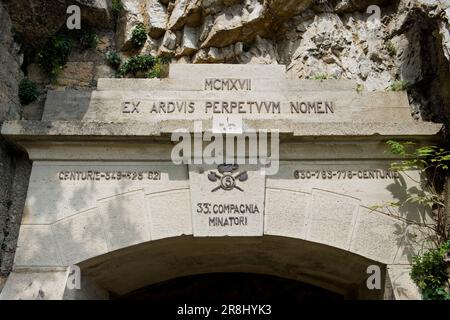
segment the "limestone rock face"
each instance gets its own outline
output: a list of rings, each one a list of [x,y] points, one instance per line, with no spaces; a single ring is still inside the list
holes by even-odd
[[[389,0],[356,0],[358,1],[352,0],[335,0],[334,3],[334,8],[336,12],[350,12],[365,9],[373,5],[381,5],[387,2]]]
[[[223,47],[236,42],[237,41],[247,41],[259,34],[264,34],[266,30],[265,22],[265,13],[263,5],[258,0],[248,0],[242,5],[238,5],[227,8],[225,11],[216,17],[208,34],[201,46],[204,47],[208,47],[212,46]]]
[[[168,22],[168,28],[172,30],[178,30],[182,28],[186,24],[190,26],[197,26],[201,23],[202,9],[202,0],[176,0]]]
[[[65,22],[66,16],[67,5],[65,0],[52,1],[40,0],[29,1],[27,0],[6,0],[4,2],[16,29],[22,33],[27,42],[36,46],[38,46],[42,39],[50,36],[57,32]]]
[[[176,54],[180,56],[191,55],[197,51],[198,49],[198,45],[199,37],[197,29],[192,27],[185,26],[183,29],[183,36],[181,44],[181,46]]]
[[[409,84],[410,98],[416,116],[433,117],[417,111],[441,105],[447,106],[450,99],[448,92],[450,57],[450,2],[439,0],[400,0],[395,2],[384,0],[153,0],[122,0],[124,7],[117,20],[115,32],[116,43],[107,50],[116,49],[126,58],[134,54],[174,54],[180,63],[278,63],[287,65],[290,76],[297,78],[330,78],[355,80],[367,90],[389,90],[395,82],[403,81]],[[12,19],[32,45],[40,42],[41,37],[53,34],[64,25],[68,0],[55,0],[50,7],[48,0],[3,0],[12,14]],[[76,4],[81,4],[85,23],[109,28],[108,0],[76,0]],[[132,29],[139,23],[144,23],[150,36],[141,50],[137,53],[131,42]],[[88,58],[70,61],[90,62]],[[439,115],[438,106],[433,112]],[[430,79],[435,79],[429,86]]]
[[[124,8],[121,14],[117,23],[116,39],[116,43],[119,50],[126,50],[131,48],[132,30],[140,23],[144,23],[144,17],[143,13],[144,11],[142,6],[143,2],[139,0],[128,0],[123,2]]]
[[[108,6],[108,0],[76,0],[76,3],[80,5],[81,9],[82,17],[82,22],[89,24],[90,26],[103,28],[106,26],[112,26],[112,18]]]
[[[41,43],[43,38],[46,38],[54,34],[64,26],[67,18],[67,7],[74,4],[80,6],[82,17],[82,25],[87,24],[91,26],[103,28],[112,27],[112,19],[109,11],[108,0],[78,0],[74,1],[66,0],[56,0],[52,1],[42,0],[2,0],[7,8],[16,29],[23,33],[24,40],[29,44],[37,47]]]
[[[159,49],[159,54],[170,54],[174,53],[175,50],[177,45],[177,37],[176,33],[171,31],[172,30],[167,30],[162,40],[161,45]]]
[[[148,19],[149,31],[150,36],[154,38],[160,38],[165,32],[167,24],[168,19],[167,8],[160,1],[156,0],[150,0],[147,4],[146,12],[147,16],[146,19]]]
[[[18,96],[18,87],[20,81],[23,77],[20,67],[22,63],[22,59],[19,53],[19,47],[14,43],[13,36],[10,31],[12,27],[12,23],[7,12],[0,2],[0,26],[2,31],[0,34],[0,125],[4,119],[20,119],[21,108]]]
[[[284,18],[288,18],[299,14],[313,4],[314,0],[265,0],[265,6],[273,15]]]

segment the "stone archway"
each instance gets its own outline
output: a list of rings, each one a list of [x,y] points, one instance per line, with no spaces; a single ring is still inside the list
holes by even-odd
[[[83,276],[96,285],[97,290],[101,288],[113,297],[122,296],[149,285],[176,278],[211,273],[245,273],[275,276],[299,281],[323,288],[348,298],[382,298],[384,293],[384,282],[382,290],[370,291],[366,288],[367,266],[378,265],[382,271],[382,280],[384,281],[386,265],[368,259],[333,247],[291,238],[272,236],[265,236],[261,238],[246,237],[226,238],[195,238],[188,236],[181,236],[142,244],[103,255],[80,263]],[[93,293],[85,292],[88,296]]]
[[[389,164],[398,159],[385,153],[387,139],[414,140],[419,144],[432,143],[441,127],[437,124],[412,122],[405,93],[389,92],[359,94],[350,82],[332,82],[328,91],[320,92],[311,90],[317,83],[286,79],[283,66],[195,66],[177,65],[171,69],[171,78],[163,80],[102,79],[88,104],[74,110],[50,110],[73,99],[70,92],[63,100],[56,94],[42,122],[14,121],[3,124],[2,134],[29,153],[33,166],[15,259],[15,267],[1,294],[2,299],[29,298],[63,299],[68,276],[68,266],[79,265],[92,280],[92,292],[113,292],[120,295],[153,283],[185,275],[215,272],[244,272],[268,274],[305,281],[348,296],[366,297],[365,289],[361,288],[368,264],[380,265],[386,274],[396,298],[420,298],[408,274],[411,257],[421,249],[420,243],[427,235],[426,231],[372,208],[380,204],[404,200],[409,190],[420,190],[420,174],[416,171],[399,174],[389,169]],[[204,133],[212,127],[211,107],[220,105],[223,111],[246,105],[249,110],[266,105],[268,100],[274,114],[247,113],[241,121],[253,131],[273,129],[279,131],[279,170],[272,176],[262,169],[262,164],[244,164],[233,169],[232,189],[222,185],[217,177],[229,174],[222,165],[175,164],[172,157],[173,146],[170,135],[177,129],[184,128],[186,133]],[[219,76],[225,79],[253,79],[252,92],[205,91],[204,81]],[[181,99],[192,114],[154,115],[152,111]],[[414,221],[427,221],[429,213],[416,206],[401,208],[400,215]],[[233,223],[209,219],[222,214],[232,216]],[[295,101],[311,106],[310,113],[295,109]],[[229,102],[247,97],[246,103]],[[91,296],[89,290],[74,295]],[[198,132],[195,123],[201,123],[202,130]],[[331,112],[323,112],[328,104]]]

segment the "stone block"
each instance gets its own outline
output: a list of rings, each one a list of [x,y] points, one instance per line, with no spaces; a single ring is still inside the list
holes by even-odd
[[[286,236],[294,238],[305,239],[309,214],[309,207],[311,199],[311,195],[306,193],[275,189],[266,189],[266,203],[264,229],[264,235],[271,235]]]
[[[151,230],[151,236],[152,240],[156,240],[160,239],[192,234],[192,220],[190,208],[190,198],[189,189],[180,190],[146,195],[146,200],[149,217],[149,223]]]
[[[44,120],[82,120],[88,109],[92,93],[92,90],[74,90],[68,89],[63,91],[50,91],[47,93],[47,97],[42,118]]]
[[[11,273],[5,286],[0,294],[0,300],[62,300],[67,281],[67,272],[65,268],[60,270],[34,269],[27,272],[15,272]]]
[[[108,243],[108,250],[112,251],[151,240],[148,226],[147,215],[144,199],[144,192],[141,190],[118,195],[98,201],[98,206]]]
[[[40,225],[22,225],[19,235],[14,264],[17,266],[61,266],[62,264],[61,258],[50,226]],[[45,247],[45,251],[41,249]]]
[[[407,225],[401,221],[387,216],[367,208],[361,207],[355,227],[354,234],[350,251],[387,264],[393,263],[399,248],[404,240]]]
[[[105,224],[98,209],[92,209],[87,211],[79,213],[75,215],[57,222],[52,225],[53,232],[63,260],[63,265],[70,266],[86,260],[93,257],[107,253],[108,249]]]
[[[311,217],[309,221],[307,235],[307,240],[334,246],[345,250],[349,250],[353,230],[358,212],[360,203],[358,199],[332,192],[327,192],[319,190],[313,190],[310,211]]]
[[[147,11],[149,30],[150,37],[158,39],[165,33],[168,19],[167,8],[160,1],[156,0],[151,0],[147,2]]]
[[[416,284],[412,280],[410,276],[411,268],[410,266],[394,265],[388,265],[387,270],[388,276],[392,285],[395,300],[422,300],[420,292]]]

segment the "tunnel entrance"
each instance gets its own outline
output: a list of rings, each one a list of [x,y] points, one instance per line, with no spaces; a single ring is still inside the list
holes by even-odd
[[[291,302],[302,301],[329,301],[344,300],[343,296],[328,290],[302,282],[290,279],[268,275],[245,273],[210,273],[206,274],[188,276],[172,279],[154,284],[134,291],[125,295],[114,298],[118,300],[142,300],[155,302],[174,301],[211,303],[219,303],[237,301],[259,302],[264,301],[287,301]]]

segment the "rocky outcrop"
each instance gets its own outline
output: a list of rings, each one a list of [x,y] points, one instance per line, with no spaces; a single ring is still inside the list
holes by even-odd
[[[7,8],[15,27],[17,31],[22,33],[24,40],[30,45],[37,47],[42,44],[44,39],[53,35],[64,26],[68,16],[66,12],[69,5],[75,4],[80,6],[82,17],[81,21],[94,27],[105,28],[112,28],[112,20],[108,4],[109,0],[57,0],[53,1],[43,0],[2,0]]]
[[[121,13],[117,23],[116,36],[116,45],[119,50],[129,50],[133,48],[132,41],[132,30],[139,24],[145,22],[144,16],[145,8],[142,1],[138,0],[129,0],[123,3],[123,9]]]
[[[0,30],[3,30],[0,34],[0,123],[6,119],[20,119],[21,108],[18,96],[18,88],[20,80],[23,78],[23,74],[20,68],[24,57],[20,53],[20,47],[14,40],[12,32],[12,23],[6,10],[0,3]]]
[[[147,2],[146,13],[145,19],[147,20],[148,24],[149,35],[154,38],[158,39],[165,33],[167,25],[168,19],[167,8],[160,1],[156,0],[151,0]]]
[[[24,205],[30,169],[30,164],[25,155],[17,152],[0,136],[0,292],[6,278],[12,268],[14,255],[21,218]],[[23,56],[20,52],[20,48],[14,41],[14,37],[11,31],[12,27],[11,18],[0,1],[0,115],[0,129],[4,120],[20,119],[22,113],[22,109],[18,97],[18,89],[20,80],[24,77],[20,67],[23,61]]]

